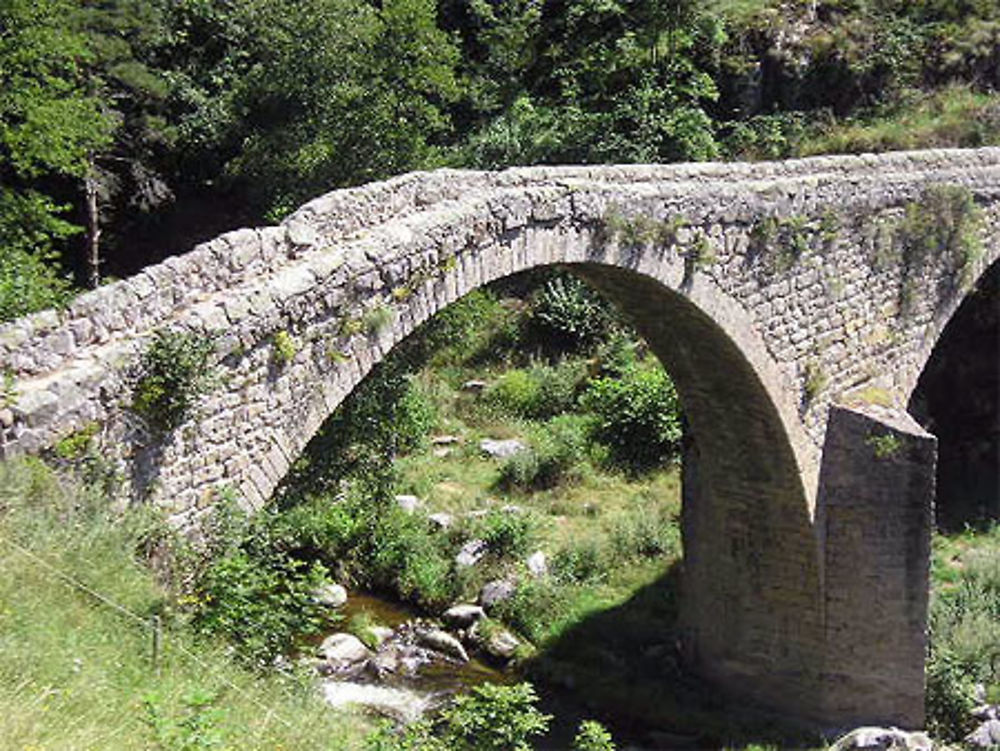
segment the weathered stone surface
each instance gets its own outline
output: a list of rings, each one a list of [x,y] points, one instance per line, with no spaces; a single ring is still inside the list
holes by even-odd
[[[989,719],[980,724],[977,728],[966,736],[963,740],[965,746],[972,749],[995,749],[1000,746],[1000,720],[996,719]]]
[[[479,562],[485,555],[487,551],[487,543],[479,538],[465,542],[455,557],[456,564],[460,566],[472,566]]]
[[[450,625],[461,628],[467,628],[485,616],[485,612],[481,606],[473,604],[457,604],[447,609],[442,615],[443,620]]]
[[[346,588],[341,585],[335,583],[331,583],[323,586],[314,593],[313,597],[316,602],[321,605],[332,608],[338,608],[344,605],[348,599],[348,594]]]
[[[830,747],[830,751],[933,751],[933,744],[927,735],[922,732],[908,732],[897,728],[867,727],[862,727],[856,729],[839,739]]]
[[[372,653],[356,636],[346,633],[335,633],[325,638],[318,649],[318,654],[336,670],[342,669],[353,665],[371,657]]]
[[[488,582],[484,584],[479,594],[478,600],[481,606],[487,611],[491,610],[495,606],[512,598],[517,590],[517,584],[513,581],[505,579],[499,579]]]
[[[417,633],[418,643],[462,662],[468,662],[468,654],[459,640],[447,632],[437,629],[422,629]]]
[[[480,440],[480,448],[488,457],[499,459],[505,459],[525,450],[526,447],[524,443],[516,439],[493,439],[488,438]]]
[[[454,519],[453,515],[443,512],[436,512],[428,515],[428,520],[433,524],[440,529],[446,529],[450,527],[454,524]]]
[[[529,572],[534,576],[538,578],[546,576],[549,570],[547,557],[543,551],[537,551],[528,556],[525,562]]]
[[[417,496],[404,494],[394,496],[395,504],[406,513],[413,513],[422,506],[422,502]]]

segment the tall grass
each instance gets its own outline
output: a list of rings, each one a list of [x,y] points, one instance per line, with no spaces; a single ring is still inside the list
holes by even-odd
[[[149,521],[140,514],[129,514],[125,520],[111,520],[106,499],[99,494],[66,484],[37,461],[0,463],[0,749],[185,749],[220,748],[259,749],[358,748],[366,725],[360,718],[336,713],[324,705],[308,679],[250,673],[236,664],[225,647],[196,639],[166,593],[135,554]],[[152,633],[143,621],[157,613],[165,626],[158,669],[152,665]],[[68,583],[57,570],[137,615],[138,621]]]

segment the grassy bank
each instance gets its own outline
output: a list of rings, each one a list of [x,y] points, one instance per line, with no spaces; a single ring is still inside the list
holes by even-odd
[[[197,638],[137,553],[150,527],[149,520],[133,514],[113,524],[105,497],[59,481],[51,471],[35,462],[0,462],[0,748],[39,751],[43,749],[196,749],[219,748],[260,749],[358,748],[369,723],[361,718],[332,712],[305,679],[250,672],[235,661],[230,646]],[[163,642],[157,668],[152,663],[152,634],[145,621],[155,613],[163,619]],[[69,582],[66,576],[124,608],[127,615]]]

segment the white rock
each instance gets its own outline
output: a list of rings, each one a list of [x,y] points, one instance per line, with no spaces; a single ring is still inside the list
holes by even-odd
[[[539,578],[546,576],[548,573],[548,565],[547,558],[544,552],[540,551],[536,551],[526,558],[526,564],[529,571],[534,577]]]
[[[1000,747],[1000,720],[994,719],[989,719],[981,724],[978,728],[968,735],[963,741],[966,746],[975,749],[988,749]]]
[[[455,435],[448,434],[444,435],[440,435],[432,436],[430,440],[431,444],[436,446],[456,444],[460,442],[460,437]]]
[[[479,539],[473,539],[464,544],[455,558],[456,564],[460,566],[472,566],[479,562],[486,554],[488,547],[486,541]]]
[[[439,528],[446,529],[452,526],[454,522],[454,517],[450,514],[443,512],[439,512],[428,515],[428,519]]]
[[[319,655],[336,669],[346,667],[371,657],[372,653],[357,637],[351,634],[341,632],[333,634],[325,638],[318,650]]]
[[[418,632],[417,637],[419,643],[423,646],[464,662],[468,662],[468,656],[460,641],[449,633],[439,629],[431,629]]]
[[[512,598],[516,592],[517,586],[515,582],[508,580],[501,579],[488,582],[482,586],[479,596],[479,602],[487,611],[496,605],[508,600]]]
[[[457,604],[445,611],[442,616],[446,622],[454,626],[461,627],[468,627],[485,617],[485,612],[481,606],[473,604]]]
[[[893,727],[888,728],[876,727],[859,727],[839,739],[830,747],[830,751],[932,751],[933,745],[930,739],[924,732],[909,732]]]
[[[525,444],[517,439],[505,439],[501,440],[488,438],[480,440],[480,449],[491,458],[504,459],[508,458],[527,449]]]
[[[398,507],[407,513],[412,513],[422,505],[421,501],[417,496],[411,495],[395,495],[395,501]]]
[[[462,384],[461,389],[463,391],[477,394],[482,392],[489,384],[483,380],[474,379],[466,381]]]
[[[504,659],[509,659],[514,656],[518,647],[520,646],[520,640],[510,632],[505,629],[499,628],[491,632],[485,642],[484,647],[488,653],[496,657]]]
[[[348,594],[346,588],[336,583],[330,583],[318,588],[313,594],[313,598],[316,603],[331,608],[338,608],[345,604],[348,598]]]

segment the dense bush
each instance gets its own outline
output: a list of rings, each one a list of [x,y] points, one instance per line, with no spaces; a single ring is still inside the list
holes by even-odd
[[[550,489],[573,479],[575,470],[586,457],[588,452],[586,436],[590,421],[586,416],[566,414],[551,419],[536,433],[530,447],[511,456],[501,466],[497,484],[499,488],[510,491],[516,490],[525,491]]]
[[[168,432],[176,428],[188,418],[198,397],[211,387],[213,379],[209,365],[214,351],[214,344],[211,338],[191,333],[172,331],[158,331],[140,358],[133,390],[132,409],[144,418],[149,428],[158,432]]]
[[[526,369],[518,368],[507,370],[484,394],[485,402],[506,414],[531,419],[543,419],[569,411],[575,407],[578,393],[586,375],[585,365],[579,361],[566,360],[555,365],[535,364]]]
[[[939,572],[932,596],[930,614],[931,648],[927,668],[927,702],[928,724],[937,737],[956,741],[971,728],[969,711],[975,702],[974,686],[981,683],[993,695],[1000,694],[1000,598],[1000,525],[996,525],[979,541],[976,550],[963,554],[961,568],[947,577]]]
[[[615,325],[616,316],[609,303],[594,290],[575,277],[562,274],[548,280],[532,298],[529,320],[529,332],[537,341],[544,342],[546,348],[555,351],[590,351],[610,334]]]
[[[682,432],[682,421],[678,396],[668,375],[660,367],[639,367],[626,372],[619,379],[601,378],[592,380],[582,400],[583,406],[595,414],[593,437],[608,448],[610,461],[634,471],[645,470],[678,456]]]
[[[314,601],[314,591],[326,581],[325,571],[317,563],[310,564],[273,552],[266,555],[252,555],[245,550],[237,549],[211,563],[197,585],[198,606],[194,623],[200,631],[226,637],[236,645],[241,658],[260,667],[268,666],[276,656],[289,650],[297,638],[317,633],[328,621],[328,611]]]

